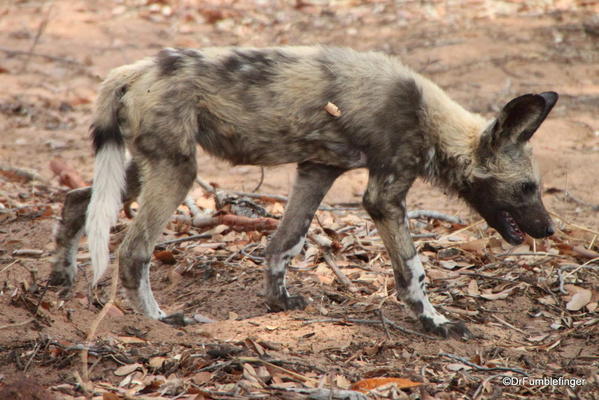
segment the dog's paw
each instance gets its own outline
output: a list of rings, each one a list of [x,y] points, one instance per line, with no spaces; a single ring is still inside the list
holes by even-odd
[[[274,312],[296,309],[304,309],[308,304],[307,300],[303,297],[298,295],[296,296],[283,296],[275,298],[270,298],[267,300],[267,304],[269,311]]]
[[[186,326],[195,324],[200,323],[210,323],[215,321],[211,319],[200,314],[196,314],[191,317],[185,316],[183,313],[179,312],[163,316],[159,319],[160,321],[170,325],[177,326]]]
[[[72,276],[63,270],[53,270],[49,277],[49,285],[54,286],[59,286],[69,289],[73,284],[73,280]]]
[[[185,316],[183,313],[179,312],[180,313],[175,313],[163,316],[159,320],[167,324],[175,326],[185,326],[194,324],[199,322],[193,318]]]
[[[440,324],[436,324],[431,318],[425,316],[421,316],[420,320],[425,330],[426,331],[444,338],[448,338],[450,337],[462,339],[467,340],[473,337],[473,335],[466,326],[463,322],[459,321],[454,322],[452,321],[445,322]]]

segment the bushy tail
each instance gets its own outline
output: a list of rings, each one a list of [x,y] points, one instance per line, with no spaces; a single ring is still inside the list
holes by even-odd
[[[122,204],[122,194],[125,188],[125,148],[122,134],[119,127],[117,115],[119,110],[120,100],[126,89],[126,82],[120,82],[115,77],[105,82],[98,98],[96,115],[91,130],[91,135],[95,151],[95,160],[92,195],[87,211],[86,227],[93,271],[93,284],[95,286],[105,272],[109,263],[109,239],[110,229],[117,221]]]

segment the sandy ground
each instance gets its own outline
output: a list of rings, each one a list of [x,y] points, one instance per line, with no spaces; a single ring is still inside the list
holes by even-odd
[[[578,241],[597,252],[599,167],[599,7],[592,2],[442,1],[402,2],[252,1],[210,2],[58,1],[19,1],[0,4],[0,165],[34,170],[42,179],[31,183],[0,174],[0,204],[10,212],[0,214],[0,359],[0,385],[22,376],[31,377],[46,388],[76,381],[72,372],[80,370],[79,359],[63,348],[81,342],[99,309],[87,303],[85,280],[81,278],[73,296],[64,303],[53,289],[44,295],[44,317],[19,327],[3,327],[31,318],[31,310],[49,272],[53,230],[67,188],[59,185],[47,163],[59,155],[88,182],[92,175],[92,158],[87,132],[98,83],[111,68],[154,54],[164,46],[327,44],[379,50],[399,55],[407,64],[439,83],[450,95],[470,109],[490,117],[504,103],[517,94],[555,90],[561,99],[533,140],[545,187],[543,199],[562,231],[580,233]],[[102,338],[133,336],[131,329],[142,331],[145,345],[138,353],[147,356],[195,348],[198,344],[253,341],[275,343],[277,357],[295,357],[326,372],[354,381],[366,376],[406,376],[427,384],[425,391],[403,392],[410,398],[520,398],[598,398],[597,311],[588,307],[584,313],[552,312],[568,329],[566,334],[535,343],[526,339],[550,331],[551,318],[531,317],[538,310],[541,284],[489,303],[462,296],[453,306],[479,312],[477,317],[466,317],[477,336],[473,341],[432,340],[395,331],[388,337],[381,326],[358,324],[306,323],[300,319],[363,316],[372,311],[372,292],[340,302],[333,300],[340,289],[326,272],[291,272],[290,285],[294,290],[313,297],[314,303],[304,311],[268,314],[261,298],[261,266],[245,260],[236,266],[224,262],[210,267],[204,260],[231,253],[226,248],[210,252],[191,246],[177,249],[178,274],[171,273],[174,267],[157,263],[152,281],[159,301],[168,311],[183,310],[207,315],[219,322],[178,329],[131,314],[124,303],[126,315],[109,315],[97,333]],[[447,366],[451,361],[438,355],[442,352],[529,368],[534,377],[561,375],[587,379],[583,387],[505,387],[493,381],[477,393],[485,374]],[[259,167],[232,166],[201,153],[198,164],[201,177],[226,189],[250,191],[261,180]],[[409,209],[430,209],[460,216],[470,222],[478,220],[463,203],[422,182],[416,182],[408,198]],[[341,177],[324,201],[329,204],[359,202],[367,179],[366,170],[355,170]],[[522,279],[533,275],[555,294],[557,260],[529,264],[513,259]],[[293,181],[294,165],[267,169],[259,192],[287,194]],[[389,297],[383,307],[386,317],[412,329],[420,329],[404,308]],[[93,381],[119,382],[112,373],[123,361],[100,358],[91,375]],[[462,293],[465,289],[442,279],[431,285],[433,301],[448,303],[444,292]],[[571,284],[597,291],[598,279],[591,269]],[[12,257],[14,249],[42,249],[40,258]],[[375,262],[378,284],[387,280],[385,257]],[[321,223],[339,227],[344,216],[321,213]],[[10,210],[38,204],[45,206],[43,216]],[[55,343],[62,343],[63,354],[52,359],[42,355]],[[72,398],[81,394],[75,391],[51,391],[56,398]],[[353,222],[372,225],[362,210],[356,210]],[[589,260],[570,254],[569,262],[581,264]],[[222,241],[247,240],[247,236],[232,236]],[[86,262],[86,242],[82,243],[81,261]],[[213,375],[212,382],[225,382],[224,375]],[[442,272],[436,258],[428,266]],[[322,375],[304,366],[303,374]],[[196,199],[204,198],[199,188],[192,192]],[[589,325],[567,323],[595,320]],[[165,238],[175,235],[171,226]]]

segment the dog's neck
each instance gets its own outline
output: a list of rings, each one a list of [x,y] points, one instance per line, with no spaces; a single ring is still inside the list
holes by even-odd
[[[480,135],[488,123],[482,116],[469,112],[446,95],[440,88],[430,81],[421,82],[426,116],[426,125],[424,129],[429,138],[425,167],[423,173],[423,178],[454,193],[459,193],[471,176],[474,163],[474,155],[479,142]]]

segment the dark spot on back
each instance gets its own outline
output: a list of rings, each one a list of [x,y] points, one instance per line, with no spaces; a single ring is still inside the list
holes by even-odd
[[[227,79],[232,80],[232,83],[239,82],[247,86],[254,85],[266,85],[272,81],[277,72],[277,64],[283,63],[294,62],[296,58],[285,54],[279,51],[265,50],[236,50],[222,61],[222,65],[219,69],[220,74]]]
[[[157,63],[159,70],[159,74],[162,76],[170,76],[174,74],[182,67],[184,60],[182,52],[177,50],[171,49],[162,49],[158,54],[156,58]]]

